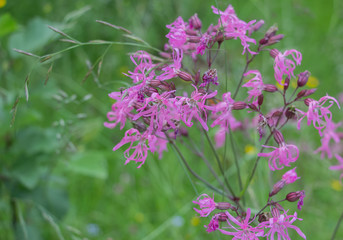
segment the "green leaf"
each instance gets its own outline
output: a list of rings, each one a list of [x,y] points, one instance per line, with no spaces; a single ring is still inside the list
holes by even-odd
[[[10,13],[5,13],[4,15],[0,16],[0,37],[4,36],[15,31],[18,27],[18,25],[14,18],[12,17]]]
[[[86,152],[81,152],[74,155],[69,163],[68,167],[70,171],[81,174],[101,179],[106,179],[108,175],[107,167],[107,163],[104,155],[100,152],[92,152],[88,151]]]

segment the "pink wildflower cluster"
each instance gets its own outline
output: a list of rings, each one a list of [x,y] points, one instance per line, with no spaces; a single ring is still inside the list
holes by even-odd
[[[245,212],[241,212],[229,203],[222,202],[218,203],[214,201],[214,199],[205,194],[198,197],[197,201],[192,202],[199,205],[200,209],[194,208],[195,211],[200,214],[200,217],[207,217],[211,214],[213,214],[209,223],[210,224],[204,226],[209,233],[217,230],[226,235],[232,236],[232,239],[249,239],[253,240],[265,237],[268,239],[285,239],[290,240],[289,229],[294,229],[301,238],[306,239],[305,235],[298,227],[292,224],[297,220],[303,220],[299,218],[298,219],[296,211],[293,215],[288,215],[289,210],[284,210],[282,206],[278,203],[284,201],[294,202],[298,200],[298,206],[299,210],[303,204],[304,191],[292,192],[287,195],[286,198],[275,203],[271,198],[284,188],[285,184],[290,184],[294,182],[299,178],[296,173],[294,168],[283,175],[281,180],[274,185],[273,189],[269,195],[268,201],[264,208],[255,215],[251,215],[251,210],[249,207]],[[270,208],[270,212],[262,212],[268,205]],[[233,211],[236,216],[232,215],[229,211]],[[213,213],[217,210],[221,211],[215,213]],[[228,210],[224,212],[221,210]]]

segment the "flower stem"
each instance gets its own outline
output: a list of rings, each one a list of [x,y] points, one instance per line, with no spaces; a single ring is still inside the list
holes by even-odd
[[[227,196],[228,198],[232,200],[234,199],[232,196],[225,194],[223,190],[217,188],[208,182],[191,169],[185,158],[178,147],[177,146],[174,141],[173,142],[167,134],[166,133],[167,139],[168,137],[169,142],[173,147],[184,164],[189,172],[195,177],[202,182],[210,189],[220,194]]]
[[[334,231],[332,235],[331,240],[334,240],[339,227],[341,222],[342,222],[343,218],[343,211],[335,227]]]
[[[235,195],[232,188],[227,179],[225,176],[225,173],[221,163],[218,155],[205,129],[204,132],[207,140],[208,141],[211,148],[214,154],[219,168],[223,176],[225,183],[227,186],[231,194],[235,197]]]

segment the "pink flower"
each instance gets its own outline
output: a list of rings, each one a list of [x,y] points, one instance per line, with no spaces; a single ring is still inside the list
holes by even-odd
[[[223,12],[213,6],[212,5],[213,13],[214,13],[220,16],[220,18],[218,21],[218,25],[223,27],[224,29],[224,36],[227,38],[232,38],[236,39],[239,38],[244,49],[242,54],[244,54],[247,49],[249,51],[248,52],[252,54],[257,54],[249,49],[250,46],[249,43],[253,43],[256,44],[256,43],[255,39],[248,37],[247,34],[252,25],[252,24],[256,22],[256,20],[251,21],[247,23],[239,19],[236,14],[232,6],[230,4],[224,12]]]
[[[231,126],[231,129],[236,128],[236,127],[241,124],[233,117],[232,112],[233,107],[235,102],[231,97],[231,93],[227,92],[222,95],[222,97],[223,101],[218,103],[213,107],[209,107],[210,110],[212,110],[212,113],[215,118],[214,122],[212,123],[211,127],[218,125],[222,127],[227,129]]]
[[[194,204],[198,204],[200,208],[200,210],[195,208],[193,208],[196,212],[200,214],[200,217],[207,217],[216,207],[216,203],[214,202],[214,198],[215,197],[211,198],[206,194],[201,194],[197,199],[197,201],[193,201]]]
[[[219,227],[218,215],[214,215],[210,221],[210,222],[207,227],[206,224],[204,227],[208,228],[205,230],[209,233],[214,231],[218,229]]]
[[[143,51],[139,51],[130,56],[131,60],[136,66],[136,67],[133,72],[129,71],[128,74],[124,74],[132,79],[134,83],[137,83],[141,81],[151,80],[155,76],[155,72],[151,69],[155,67],[157,65],[152,63],[152,61],[151,57],[147,52]]]
[[[337,132],[337,128],[341,126],[342,124],[342,122],[335,124],[335,123],[331,121],[327,123],[324,131],[323,132],[323,138],[321,139],[321,143],[322,145],[317,149],[313,152],[316,153],[321,152],[321,158],[325,158],[325,154],[326,154],[328,158],[332,158],[332,146],[330,146],[331,139],[337,144],[339,144],[341,140],[342,137],[343,139],[343,132]]]
[[[160,75],[156,77],[156,79],[161,80],[168,80],[176,77],[177,75],[180,71],[182,64],[183,54],[183,50],[176,48],[174,49],[173,50],[173,63],[163,68],[162,69],[163,73]]]
[[[244,74],[244,76],[247,76],[251,74],[256,75],[241,87],[251,87],[252,89],[248,91],[249,96],[248,97],[248,101],[250,101],[253,97],[253,101],[256,101],[259,95],[260,96],[262,94],[262,90],[264,90],[264,84],[262,80],[261,73],[257,70],[251,70]]]
[[[332,114],[329,109],[330,109],[333,104],[336,103],[339,108],[340,108],[339,104],[335,98],[328,96],[324,96],[317,101],[312,99],[306,99],[305,102],[308,106],[308,110],[309,111],[305,112],[300,111],[302,110],[296,109],[302,116],[299,118],[298,123],[298,129],[300,129],[300,125],[302,120],[306,117],[307,117],[307,125],[311,125],[311,122],[315,128],[319,131],[320,136],[323,136],[322,129],[332,121]],[[326,107],[324,107],[324,105],[328,100],[332,100],[328,102],[331,103]]]
[[[306,237],[302,231],[296,226],[292,225],[296,220],[300,220],[301,221],[303,219],[297,218],[297,214],[295,211],[294,215],[287,215],[288,210],[282,214],[277,214],[277,216],[274,216],[267,221],[263,222],[258,225],[258,227],[266,229],[271,229],[263,236],[265,237],[269,240],[269,239],[273,240],[276,234],[277,239],[290,240],[292,239],[289,237],[288,228],[294,229],[302,238],[306,239]]]
[[[283,181],[284,179],[286,184],[290,184],[294,182],[299,179],[301,178],[299,177],[298,177],[295,171],[296,167],[286,172],[282,177]]]
[[[197,88],[193,85],[194,89],[196,90],[191,93],[191,98],[185,97],[175,97],[178,99],[176,103],[179,109],[179,112],[181,120],[186,124],[186,126],[190,127],[194,124],[192,122],[193,118],[194,118],[199,121],[203,128],[207,131],[208,131],[208,127],[206,123],[207,122],[207,118],[206,109],[207,109],[211,108],[209,106],[205,105],[207,99],[210,99],[214,97],[217,93],[217,91],[207,94],[200,93]],[[205,118],[205,121],[202,116],[203,114]]]
[[[249,207],[247,210],[245,219],[243,219],[239,221],[228,212],[226,211],[228,227],[223,227],[222,229],[218,228],[219,231],[224,234],[233,236],[232,240],[240,239],[247,240],[254,240],[263,235],[263,229],[262,229],[258,227],[254,227],[250,226],[250,224],[249,220],[251,215],[251,211]],[[224,230],[224,228],[226,229],[230,229],[230,231]]]
[[[296,65],[300,65],[302,60],[302,56],[301,53],[294,49],[290,50],[288,50],[283,53],[279,52],[276,53],[279,53],[275,56],[274,65],[274,72],[275,70],[274,76],[277,82],[281,85],[283,85],[282,83],[283,75],[285,74],[289,78],[294,77],[294,73],[293,72],[295,68]],[[287,56],[292,56],[293,60],[287,58]]]
[[[204,33],[201,38],[199,43],[196,49],[196,54],[198,54],[203,55],[205,51],[213,37],[213,36],[207,33]]]
[[[167,28],[171,30],[170,31],[166,36],[169,40],[169,44],[174,48],[182,48],[183,46],[187,41],[186,28],[186,24],[183,20],[181,16],[179,16],[174,22],[169,25],[166,25]]]
[[[305,195],[305,191],[300,191],[300,197],[297,204],[297,208],[300,210],[301,210],[304,203],[303,200],[304,202]]]
[[[115,151],[124,145],[128,143],[130,143],[130,145],[128,149],[124,151],[124,155],[126,159],[125,165],[131,161],[136,161],[134,162],[139,163],[141,164],[137,167],[140,168],[145,161],[147,157],[148,151],[154,152],[151,149],[155,149],[154,144],[156,144],[156,136],[152,135],[150,135],[147,131],[142,134],[136,129],[132,128],[127,131],[126,132],[124,137],[113,149],[113,151]],[[134,142],[138,142],[136,146],[133,146]],[[133,152],[130,151],[133,150]]]
[[[262,145],[263,147],[268,148],[272,148],[275,150],[274,151],[267,153],[259,153],[258,156],[263,157],[269,157],[269,166],[272,171],[276,169],[278,170],[283,169],[284,165],[289,167],[291,162],[295,162],[298,159],[299,155],[299,151],[297,147],[297,146],[285,143],[282,135],[279,131],[275,130],[274,133],[274,137],[279,146],[278,148],[271,146]]]
[[[341,173],[340,178],[341,180],[343,177],[343,157],[339,156],[341,155],[336,154],[335,156],[338,161],[339,161],[339,165],[332,166],[328,169],[333,170],[337,170],[342,171],[342,175]]]

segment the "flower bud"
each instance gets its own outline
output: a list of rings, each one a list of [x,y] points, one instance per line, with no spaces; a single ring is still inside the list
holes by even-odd
[[[264,21],[262,20],[260,20],[255,24],[254,25],[251,29],[251,32],[255,32],[259,30],[264,24]]]
[[[240,101],[236,102],[234,102],[232,106],[232,109],[235,110],[241,110],[246,108],[247,106],[248,105],[244,102]]]
[[[220,212],[216,214],[216,216],[218,220],[218,221],[222,222],[226,222],[228,218],[228,216],[224,213],[226,212]]]
[[[200,19],[199,19],[197,14],[194,14],[189,20],[189,22],[190,28],[199,29],[202,27],[202,24]]]
[[[275,36],[275,35],[278,30],[278,28],[274,25],[275,26],[271,26],[267,31],[265,35],[265,38],[269,39],[270,38],[274,36]]]
[[[199,69],[195,76],[195,81],[194,82],[196,86],[198,85],[200,78],[200,71]]]
[[[216,36],[215,38],[215,42],[216,40],[219,44],[223,42],[224,40],[224,36],[223,32],[219,31]]]
[[[188,36],[187,38],[188,42],[195,43],[199,43],[201,38],[200,36]]]
[[[251,103],[250,104],[249,102],[248,107],[254,111],[258,112],[259,111],[255,104]]]
[[[271,54],[269,55],[275,59],[280,53],[277,49],[271,49],[269,53]]]
[[[230,203],[226,202],[218,202],[216,205],[216,209],[222,210],[226,210],[231,208],[232,206]]]
[[[182,71],[178,71],[177,76],[185,81],[192,81],[192,75],[186,72]]]
[[[197,36],[198,34],[198,32],[192,29],[187,28],[185,31],[188,36]]]
[[[285,142],[284,139],[284,138],[281,132],[277,130],[274,130],[273,135],[276,142],[280,145]]]
[[[290,192],[288,195],[287,193],[286,200],[290,202],[294,202],[298,200],[299,200],[299,198],[303,195],[303,191],[299,191],[295,192]]]
[[[187,137],[188,137],[189,133],[188,135],[188,131],[185,127],[181,126],[179,129],[179,132],[182,136]]]
[[[313,94],[317,89],[307,89],[305,90],[301,90],[297,95],[296,99],[300,99],[300,98],[309,96]]]
[[[268,41],[267,45],[269,46],[279,42],[284,38],[284,35],[282,34],[277,34],[279,35],[272,36]]]
[[[282,179],[282,180],[279,181],[275,184],[274,185],[272,190],[269,194],[270,198],[271,197],[275,195],[281,190],[282,190],[285,185],[286,181]]]
[[[277,207],[273,207],[272,210],[272,216],[275,218],[279,218],[280,216],[280,211]]]
[[[259,44],[262,45],[264,45],[268,43],[268,39],[264,38],[263,38],[259,40]]]
[[[263,90],[267,92],[276,92],[278,90],[276,86],[272,84],[264,84],[263,86]]]
[[[310,105],[310,102],[314,101],[314,100],[310,98],[306,98],[304,101],[305,105],[308,106]]]
[[[306,71],[299,74],[298,76],[297,85],[298,87],[302,87],[305,86],[309,78],[310,74],[310,72],[306,70]]]
[[[290,80],[291,79],[287,76],[284,83],[284,92],[286,92],[289,86]]]
[[[170,53],[165,52],[161,52],[159,53],[161,57],[169,59],[172,58],[172,54]]]
[[[264,98],[263,94],[262,94],[258,96],[258,105],[261,106],[263,104],[263,100]]]

